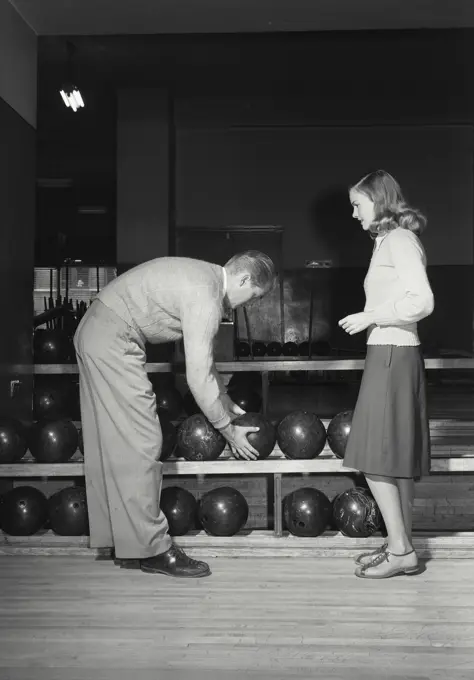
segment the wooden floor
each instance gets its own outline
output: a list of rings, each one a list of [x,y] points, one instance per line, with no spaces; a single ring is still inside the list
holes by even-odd
[[[219,680],[315,678],[330,680],[471,680],[474,676],[474,597],[472,560],[430,560],[420,575],[381,581],[363,581],[353,576],[353,564],[349,559],[245,558],[220,558],[212,560],[213,575],[206,579],[185,581],[121,570],[108,561],[95,561],[88,557],[17,557],[0,557],[0,680],[15,680]]]

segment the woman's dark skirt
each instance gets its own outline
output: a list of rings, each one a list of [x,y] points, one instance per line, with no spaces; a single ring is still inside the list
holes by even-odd
[[[430,472],[430,450],[429,425],[427,413],[425,371],[423,357],[419,346],[368,345],[364,371],[344,459],[344,466],[368,474],[391,477],[419,479]]]

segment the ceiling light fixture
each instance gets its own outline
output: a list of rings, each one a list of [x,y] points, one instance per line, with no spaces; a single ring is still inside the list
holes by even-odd
[[[74,71],[73,57],[75,50],[74,45],[68,41],[66,44],[67,54],[67,73],[66,80],[61,89],[60,94],[66,107],[70,108],[75,112],[79,109],[85,107],[84,100],[78,87],[73,82],[73,69]]]

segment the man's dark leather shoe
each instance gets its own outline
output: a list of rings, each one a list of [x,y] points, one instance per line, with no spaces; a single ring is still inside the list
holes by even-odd
[[[168,551],[153,557],[142,559],[140,564],[141,570],[147,573],[158,573],[176,577],[187,578],[196,578],[208,576],[211,572],[208,564],[204,562],[195,560],[191,558],[181,549],[174,544],[172,544]]]
[[[182,549],[172,544],[168,551],[153,557],[142,559],[126,559],[114,558],[114,564],[125,569],[140,569],[144,572],[149,573],[163,574],[176,577],[185,578],[196,578],[208,576],[211,572],[208,564],[204,562],[195,560],[186,555]]]

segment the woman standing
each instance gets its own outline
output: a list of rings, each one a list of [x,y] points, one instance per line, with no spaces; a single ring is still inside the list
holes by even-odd
[[[374,552],[361,555],[357,559],[356,575],[365,578],[385,578],[400,574],[412,574],[418,572],[418,559],[412,544],[412,513],[414,494],[414,481],[429,472],[430,456],[424,366],[417,329],[417,322],[431,314],[434,307],[434,299],[426,273],[426,255],[418,237],[426,225],[426,218],[417,210],[407,205],[397,182],[389,173],[379,170],[364,177],[349,190],[354,216],[375,241],[371,262],[364,283],[366,304],[363,312],[352,314],[340,320],[339,325],[351,335],[368,329],[365,367],[344,459],[344,466],[364,473],[371,491],[381,511],[387,531],[387,542]]]

